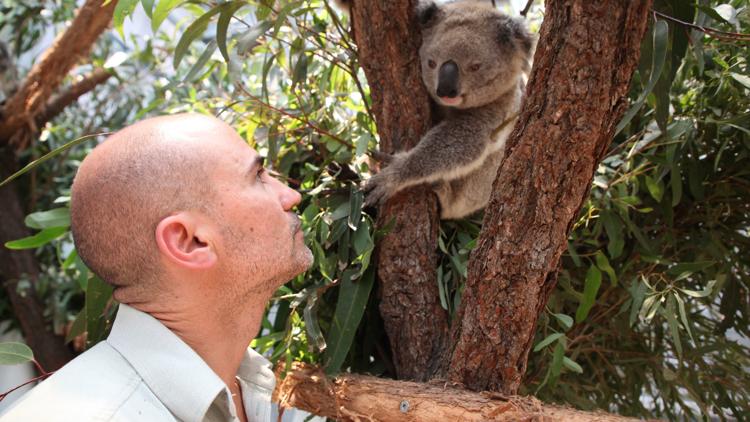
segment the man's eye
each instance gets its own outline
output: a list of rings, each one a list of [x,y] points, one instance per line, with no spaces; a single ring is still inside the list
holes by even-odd
[[[256,178],[260,180],[261,182],[263,181],[263,177],[266,173],[266,169],[264,167],[260,167],[256,174]]]

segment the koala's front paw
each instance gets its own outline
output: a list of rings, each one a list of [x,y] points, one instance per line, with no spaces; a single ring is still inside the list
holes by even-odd
[[[375,206],[381,204],[394,193],[394,175],[391,170],[389,172],[390,167],[386,167],[377,174],[368,179],[363,188],[366,198],[364,202],[365,206]]]

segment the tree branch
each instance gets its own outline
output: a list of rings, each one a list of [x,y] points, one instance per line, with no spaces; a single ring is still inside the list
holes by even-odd
[[[35,117],[35,124],[38,129],[53,119],[65,109],[83,95],[94,89],[98,85],[104,82],[112,76],[110,72],[102,68],[98,68],[84,76],[66,89],[66,90],[53,97]]]
[[[343,421],[407,421],[411,422],[430,421],[508,421],[534,420],[575,422],[592,421],[630,421],[631,419],[600,412],[584,412],[560,406],[543,404],[533,397],[505,396],[490,392],[477,393],[450,386],[443,382],[420,383],[394,380],[351,374],[342,375],[334,379],[328,379],[320,369],[301,363],[294,363],[291,370],[282,381],[277,373],[277,386],[273,394],[273,401],[278,403],[282,408],[295,407],[318,415]]]
[[[45,51],[40,59],[32,68],[19,89],[7,102],[3,110],[3,119],[0,123],[0,146],[11,144],[18,150],[26,148],[30,142],[29,133],[35,132],[35,117],[42,109],[51,95],[60,85],[64,78],[80,59],[88,54],[92,46],[102,32],[108,27],[117,1],[111,1],[106,5],[102,5],[106,0],[87,0],[66,30],[58,36],[51,47]]]
[[[702,32],[709,36],[723,41],[736,42],[750,42],[750,34],[723,31],[710,27],[698,25],[692,23],[686,22],[655,10],[652,10],[654,15],[673,22]]]

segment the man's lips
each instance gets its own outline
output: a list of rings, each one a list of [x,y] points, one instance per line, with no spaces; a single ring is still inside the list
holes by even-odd
[[[301,219],[297,216],[295,215],[293,218],[293,223],[292,228],[293,230],[293,234],[295,234],[299,231],[300,231],[302,223],[301,224]]]

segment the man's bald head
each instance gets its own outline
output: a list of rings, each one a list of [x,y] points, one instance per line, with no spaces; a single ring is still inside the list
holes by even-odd
[[[155,228],[161,219],[179,211],[207,211],[213,195],[206,158],[211,155],[210,138],[231,133],[237,136],[228,125],[212,117],[190,114],[152,118],[135,124],[116,133],[94,149],[81,164],[73,184],[71,203],[71,222],[74,239],[81,259],[97,274],[116,288],[116,297],[121,301],[132,302],[141,300],[149,289],[155,288],[160,272],[159,254],[154,236]]]

